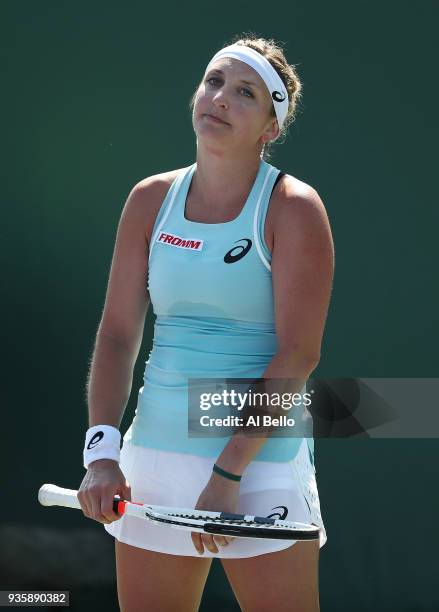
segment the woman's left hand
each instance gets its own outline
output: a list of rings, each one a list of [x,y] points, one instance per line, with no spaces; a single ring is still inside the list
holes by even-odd
[[[240,482],[230,480],[213,472],[206,486],[201,493],[196,505],[195,509],[223,512],[236,512],[239,496]],[[218,546],[226,546],[235,538],[230,536],[213,535],[195,532],[191,532],[192,540],[197,551],[200,555],[204,553],[204,547],[214,554],[219,552]]]

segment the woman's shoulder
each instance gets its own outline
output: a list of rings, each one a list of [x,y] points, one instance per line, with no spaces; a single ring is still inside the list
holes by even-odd
[[[134,185],[133,190],[137,190],[141,193],[145,193],[157,191],[158,192],[169,189],[169,188],[180,172],[184,171],[184,168],[180,168],[171,170],[151,175],[142,179]]]
[[[312,199],[316,191],[312,186],[294,176],[286,173],[283,173],[276,186],[276,194],[280,202],[294,202],[300,200]]]
[[[172,184],[179,174],[185,168],[180,168],[163,172],[146,177],[137,182],[133,187],[130,194],[130,199],[133,199],[136,203],[138,210],[145,220],[147,236],[151,236],[155,221],[164,200]]]
[[[283,174],[276,186],[273,195],[275,205],[273,208],[273,222],[277,221],[281,227],[284,222],[299,217],[308,217],[314,213],[326,214],[325,207],[316,189],[305,182],[289,174]]]

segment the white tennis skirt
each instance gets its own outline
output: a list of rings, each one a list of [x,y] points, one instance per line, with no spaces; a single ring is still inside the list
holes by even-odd
[[[307,441],[304,439],[295,458],[287,462],[251,461],[243,473],[240,485],[237,513],[247,514],[315,524],[320,528],[320,548],[327,542],[326,531],[322,520],[314,466],[310,459]],[[121,450],[120,467],[131,488],[132,501],[157,505],[194,508],[201,493],[210,479],[215,458],[209,458],[183,453],[164,451],[136,445],[125,441]],[[297,540],[282,540],[235,538],[225,547],[218,546],[218,553],[213,553],[205,548],[202,556],[197,553],[191,538],[191,532],[164,525],[158,525],[143,519],[124,515],[118,520],[104,525],[105,529],[119,541],[133,546],[157,552],[202,558],[245,558],[282,550],[295,544]]]

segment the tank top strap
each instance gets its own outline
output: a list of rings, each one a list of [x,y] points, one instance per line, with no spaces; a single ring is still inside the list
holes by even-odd
[[[154,245],[155,240],[161,228],[164,224],[175,204],[175,202],[178,198],[182,190],[190,180],[195,169],[196,164],[195,163],[191,165],[180,170],[180,171],[172,183],[163,201],[155,220],[152,233],[151,245]]]
[[[265,221],[273,188],[281,171],[272,165],[264,161],[265,169],[265,178],[261,189],[259,193],[254,212],[253,221],[253,232],[255,244],[262,261],[268,270],[271,270],[271,254],[266,244],[264,234]]]

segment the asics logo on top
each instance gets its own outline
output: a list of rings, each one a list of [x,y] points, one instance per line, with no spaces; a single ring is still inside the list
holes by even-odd
[[[225,254],[224,258],[224,262],[229,264],[234,263],[242,258],[248,253],[252,246],[252,240],[244,238],[235,242],[241,242],[243,241],[247,243],[245,247],[243,244],[234,247]],[[234,251],[238,251],[234,255],[232,254]]]
[[[277,518],[281,520],[285,520],[288,514],[288,508],[284,506],[279,506],[272,509],[274,510],[278,508],[282,508],[283,509],[283,513],[277,512],[279,513],[274,513],[267,516],[266,518]]]
[[[101,431],[95,433],[89,442],[87,446],[88,451],[89,450],[93,448],[101,441],[105,434]]]
[[[160,242],[174,247],[193,250],[196,251],[201,251],[203,247],[203,240],[197,239],[184,239],[174,234],[169,233],[162,230],[157,237],[156,242]]]

